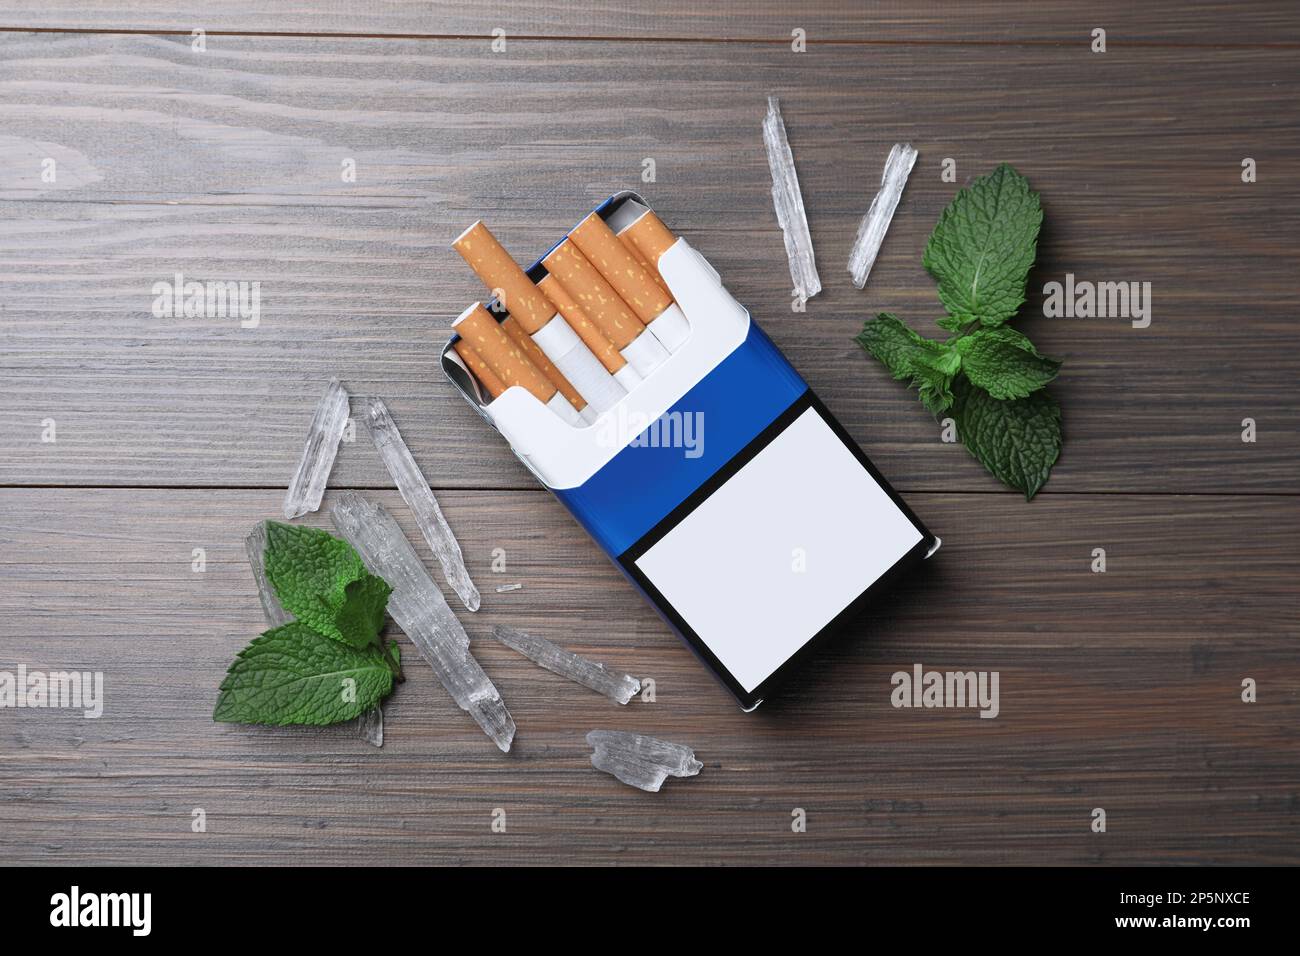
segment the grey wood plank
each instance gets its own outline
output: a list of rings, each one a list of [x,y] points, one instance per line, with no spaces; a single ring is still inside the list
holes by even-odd
[[[946,541],[931,565],[870,611],[792,683],[787,695],[745,716],[666,629],[554,500],[542,493],[448,492],[441,498],[484,593],[484,608],[465,624],[520,726],[515,752],[501,756],[450,702],[408,644],[408,680],[389,701],[385,748],[379,752],[341,731],[214,726],[209,714],[224,667],[263,622],[240,543],[246,527],[278,510],[275,491],[0,489],[0,668],[87,669],[105,672],[106,710],[96,721],[66,711],[0,710],[0,852],[8,863],[546,863],[960,862],[965,863],[1300,863],[1294,824],[1300,672],[1294,651],[1300,503],[1290,498],[1052,495],[1030,509],[1005,496],[912,494],[909,501]],[[693,745],[706,765],[700,776],[646,796],[591,770],[582,736],[593,727],[644,730]],[[485,636],[496,621],[524,627],[657,683],[657,701],[622,708],[540,669]],[[999,670],[1002,713],[992,721],[968,711],[892,709],[890,674],[920,661],[926,668]],[[430,558],[396,495],[380,492],[426,559]],[[1259,681],[1259,703],[1239,702],[1243,677]],[[1107,548],[1108,572],[1090,572],[1091,548]],[[507,573],[488,571],[492,548],[506,549]],[[808,811],[808,833],[789,831],[794,807]],[[1107,809],[1108,833],[1092,834],[1090,812]],[[190,833],[193,809],[207,811],[207,833]],[[506,810],[506,833],[490,832],[493,809]],[[192,548],[206,548],[206,571],[191,571]],[[524,590],[497,595],[496,581],[521,581]]]
[[[1070,47],[964,48],[940,56],[906,47],[833,48],[802,56],[772,47],[643,44],[626,56],[591,43],[525,43],[496,58],[478,43],[221,37],[199,55],[174,36],[1,37],[0,273],[3,277],[0,364],[0,483],[278,486],[287,481],[313,401],[330,374],[386,397],[431,481],[441,487],[528,487],[532,483],[501,443],[442,382],[433,360],[451,317],[482,292],[447,243],[467,222],[485,216],[521,260],[542,251],[593,203],[618,188],[640,185],[667,222],[708,255],[734,290],[890,478],[905,490],[999,490],[998,485],[850,341],[865,316],[891,309],[924,330],[939,305],[919,259],[927,234],[957,185],[940,181],[940,160],[955,157],[961,182],[1008,159],[1043,193],[1047,223],[1023,326],[1044,350],[1067,361],[1056,391],[1065,409],[1067,446],[1047,492],[1295,492],[1300,416],[1287,386],[1300,372],[1293,304],[1293,247],[1300,213],[1293,53],[1282,50],[1119,49],[1100,57]],[[806,314],[795,314],[758,131],[766,91],[782,94],[825,284]],[[854,291],[842,266],[891,142],[908,138],[923,152],[867,290]],[[1142,331],[1118,320],[1042,318],[1041,285],[1068,272],[1093,281],[1152,281],[1153,325]],[[260,281],[263,313],[258,329],[240,329],[232,319],[155,319],[151,286],[182,271],[188,278]],[[335,480],[380,487],[387,479],[368,447],[344,449]],[[1240,159],[1259,161],[1259,182],[1240,183]],[[40,160],[57,157],[58,181],[40,182]],[[657,183],[639,183],[644,157],[657,160]],[[1257,420],[1258,443],[1240,442],[1243,418]],[[340,162],[357,160],[358,182],[341,182]],[[41,442],[45,418],[57,422],[57,443]]]
[[[822,0],[814,5],[758,0],[703,5],[680,2],[651,4],[629,0],[567,0],[563,3],[525,3],[407,0],[359,5],[345,0],[318,0],[309,5],[247,0],[227,0],[216,7],[187,0],[99,0],[95,4],[59,2],[39,5],[0,3],[0,26],[53,29],[151,30],[267,31],[272,32],[489,36],[494,29],[505,29],[508,36],[568,36],[679,39],[685,41],[712,38],[745,39],[788,43],[793,28],[803,28],[812,44],[853,41],[974,43],[1050,41],[1087,44],[1094,28],[1105,27],[1112,43],[1178,42],[1207,44],[1296,42],[1300,37],[1295,13],[1286,4],[1259,0],[1235,3],[1129,3],[1111,0],[1084,5],[1055,0],[1028,5],[1014,2],[925,3]]]

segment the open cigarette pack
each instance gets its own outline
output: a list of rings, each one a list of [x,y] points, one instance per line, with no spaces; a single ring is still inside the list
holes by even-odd
[[[672,234],[638,195],[625,191],[604,202],[527,271],[520,268],[482,223],[475,223],[452,244],[489,289],[488,304],[476,303],[460,314],[440,361],[451,383],[508,442],[515,454],[568,509],[637,588],[747,710],[753,710],[823,640],[851,618],[872,596],[938,549],[939,542],[908,508],[739,302],[730,295],[712,265],[685,240]]]

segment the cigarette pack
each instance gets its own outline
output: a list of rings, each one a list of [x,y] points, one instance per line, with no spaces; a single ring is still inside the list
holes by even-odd
[[[653,265],[689,327],[682,342],[653,371],[592,421],[575,423],[558,416],[524,387],[509,387],[493,398],[482,390],[449,341],[441,356],[444,373],[472,406],[508,441],[515,455],[563,503],[624,574],[747,710],[755,709],[819,644],[853,617],[872,597],[939,548],[939,543],[896,493],[740,303],[732,297],[709,262],[683,238],[677,238]],[[636,193],[622,191],[595,210],[616,233],[646,213],[649,205]],[[541,258],[526,273],[535,283],[547,276]]]

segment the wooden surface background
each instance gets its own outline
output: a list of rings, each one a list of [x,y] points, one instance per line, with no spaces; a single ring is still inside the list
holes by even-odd
[[[722,5],[599,3],[163,3],[152,0],[19,5],[4,0],[0,27],[0,668],[103,670],[107,701],[98,721],[65,711],[0,710],[0,856],[8,863],[346,863],[1294,863],[1300,861],[1300,657],[1299,325],[1294,302],[1300,211],[1300,16],[1290,4],[898,4]],[[440,376],[434,358],[452,316],[481,292],[447,242],[474,218],[485,217],[519,259],[531,259],[601,197],[639,187],[669,224],[698,247],[945,545],[936,558],[803,672],[782,697],[745,716]],[[386,400],[462,541],[485,602],[465,623],[520,727],[514,752],[501,756],[418,662],[387,705],[386,746],[375,751],[345,730],[273,730],[212,724],[215,689],[230,659],[263,626],[241,540],[253,522],[276,514],[315,401],[329,375]],[[999,486],[851,341],[865,316],[890,309],[922,330],[939,314],[933,283],[919,265],[925,237],[960,182],[1012,161],[1042,194],[1046,224],[1021,328],[1066,365],[1054,391],[1064,407],[1067,445],[1050,484],[1030,505]],[[766,93],[781,95],[825,290],[795,315],[759,130]],[[590,769],[584,733],[600,727],[640,730],[692,745],[706,766],[699,776],[644,795]],[[540,670],[486,636],[498,620],[535,631],[657,684],[657,701],[620,707]],[[891,708],[889,674],[914,665],[1001,672],[1001,714]],[[891,143],[906,139],[922,154],[866,290],[853,290],[844,263]],[[1153,284],[1153,324],[1041,317],[1041,286],[1064,277]],[[180,272],[188,278],[261,282],[261,323],[153,317],[151,286]],[[429,556],[365,435],[342,448],[330,487],[363,489],[388,506]],[[958,185],[940,181],[943,158],[956,159]],[[1107,29],[1107,53],[1089,51],[1093,28]],[[1245,677],[1259,682],[1258,703],[1240,702]],[[1241,182],[1242,158],[1257,160],[1258,182]],[[807,30],[808,52],[791,52],[792,29]],[[807,811],[807,833],[791,833],[792,809]],[[1242,419],[1257,421],[1258,442],[1242,443]],[[1089,570],[1096,547],[1107,549],[1106,574]],[[507,551],[506,574],[488,568],[496,547]],[[1090,830],[1095,807],[1107,810],[1107,833]],[[207,833],[190,832],[193,809],[205,809]],[[655,159],[657,182],[640,183],[643,159]]]

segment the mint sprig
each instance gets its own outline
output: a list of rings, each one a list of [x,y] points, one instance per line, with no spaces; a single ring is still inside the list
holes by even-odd
[[[855,341],[887,367],[893,377],[917,388],[920,402],[936,416],[950,410],[963,444],[995,477],[1032,499],[1047,480],[1062,445],[1060,406],[1042,389],[1057,376],[1061,363],[1040,354],[1027,337],[1006,325],[1023,304],[1029,270],[1033,265],[1042,215],[1038,197],[1014,168],[1004,164],[960,191],[941,216],[927,244],[922,264],[938,282],[938,296],[948,312],[936,324],[953,335],[941,342],[923,337],[888,312],[867,321]]]
[[[263,633],[242,651],[228,670],[214,713],[215,721],[266,724],[329,724],[354,718],[391,692],[394,679],[402,680],[398,645],[383,640],[382,633],[391,586],[367,570],[351,545],[321,530],[267,521],[267,542],[264,559],[267,575],[282,605],[299,620]]]

